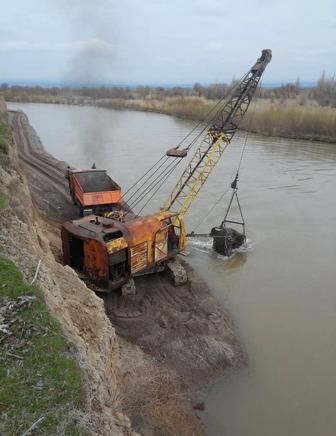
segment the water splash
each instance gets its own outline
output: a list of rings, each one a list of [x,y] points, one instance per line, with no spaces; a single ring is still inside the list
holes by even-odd
[[[246,253],[252,251],[254,246],[253,242],[247,238],[245,242],[242,246],[238,248],[233,250],[232,255],[228,257],[215,252],[212,247],[213,242],[211,237],[207,238],[190,238],[188,241],[188,247],[195,250],[199,252],[203,252],[208,254],[215,255],[217,259],[221,259],[226,261],[233,258],[237,253]]]

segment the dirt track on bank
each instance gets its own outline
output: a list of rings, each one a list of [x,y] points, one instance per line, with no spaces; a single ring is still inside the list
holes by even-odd
[[[106,311],[119,336],[138,346],[147,354],[151,355],[160,363],[176,371],[181,378],[183,384],[190,386],[201,383],[214,376],[223,373],[225,368],[238,366],[242,359],[241,349],[235,336],[230,317],[212,296],[210,290],[191,268],[187,266],[190,281],[187,285],[175,288],[170,280],[163,274],[157,274],[136,279],[137,295],[122,297],[115,293],[104,296]],[[78,217],[77,212],[70,200],[65,173],[67,163],[58,161],[45,151],[35,132],[30,125],[24,113],[11,111],[10,120],[19,149],[19,157],[29,182],[34,204],[44,219],[49,238],[53,242],[56,258],[61,259],[61,250],[59,234],[61,222]]]
[[[65,179],[66,163],[59,161],[45,151],[36,133],[29,123],[28,119],[23,112],[9,111],[9,120],[13,128],[16,143],[20,146],[18,151],[20,160],[29,182],[30,186],[30,190],[35,204],[39,211],[43,213],[46,217],[57,225],[62,222],[76,217],[76,210],[69,197],[67,180]]]

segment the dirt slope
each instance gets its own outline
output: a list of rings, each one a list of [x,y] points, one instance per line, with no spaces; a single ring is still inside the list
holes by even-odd
[[[80,281],[72,270],[56,262],[46,235],[44,223],[35,211],[26,179],[19,164],[16,140],[12,137],[9,143],[8,155],[0,155],[0,193],[7,199],[7,204],[0,214],[0,243],[3,248],[3,253],[17,263],[26,279],[30,281],[34,275],[38,260],[42,260],[38,283],[44,293],[46,303],[55,317],[59,320],[68,339],[73,346],[73,350],[79,363],[85,387],[83,402],[83,419],[93,434],[106,435],[129,435],[133,434],[128,418],[121,413],[117,380],[119,357],[119,349],[115,331],[105,313],[102,301]]]

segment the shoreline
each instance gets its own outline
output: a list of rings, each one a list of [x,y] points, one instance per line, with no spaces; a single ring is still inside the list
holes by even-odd
[[[313,106],[305,106],[266,102],[261,99],[252,104],[240,129],[241,130],[267,137],[300,140],[314,142],[336,143],[336,132],[332,134],[310,131],[315,123],[318,127],[322,122],[319,118],[324,118],[329,120],[325,130],[331,129],[336,123],[336,108]],[[206,100],[195,97],[186,97],[184,98],[170,98],[160,101],[153,101],[122,99],[87,99],[53,98],[34,101],[34,98],[25,100],[8,101],[8,103],[45,104],[60,104],[70,106],[81,106],[94,107],[117,110],[126,110],[166,115],[189,121],[202,121],[207,110],[214,104],[216,100]],[[308,133],[297,133],[286,129],[291,125],[292,130],[298,126],[304,131],[302,124],[307,124]],[[278,124],[270,118],[273,114],[273,119],[278,119]],[[322,131],[324,127],[322,125],[318,128]]]

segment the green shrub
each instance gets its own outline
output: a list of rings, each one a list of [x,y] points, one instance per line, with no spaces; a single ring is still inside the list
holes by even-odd
[[[7,137],[7,125],[3,123],[0,123],[0,152],[4,153],[6,151]]]

